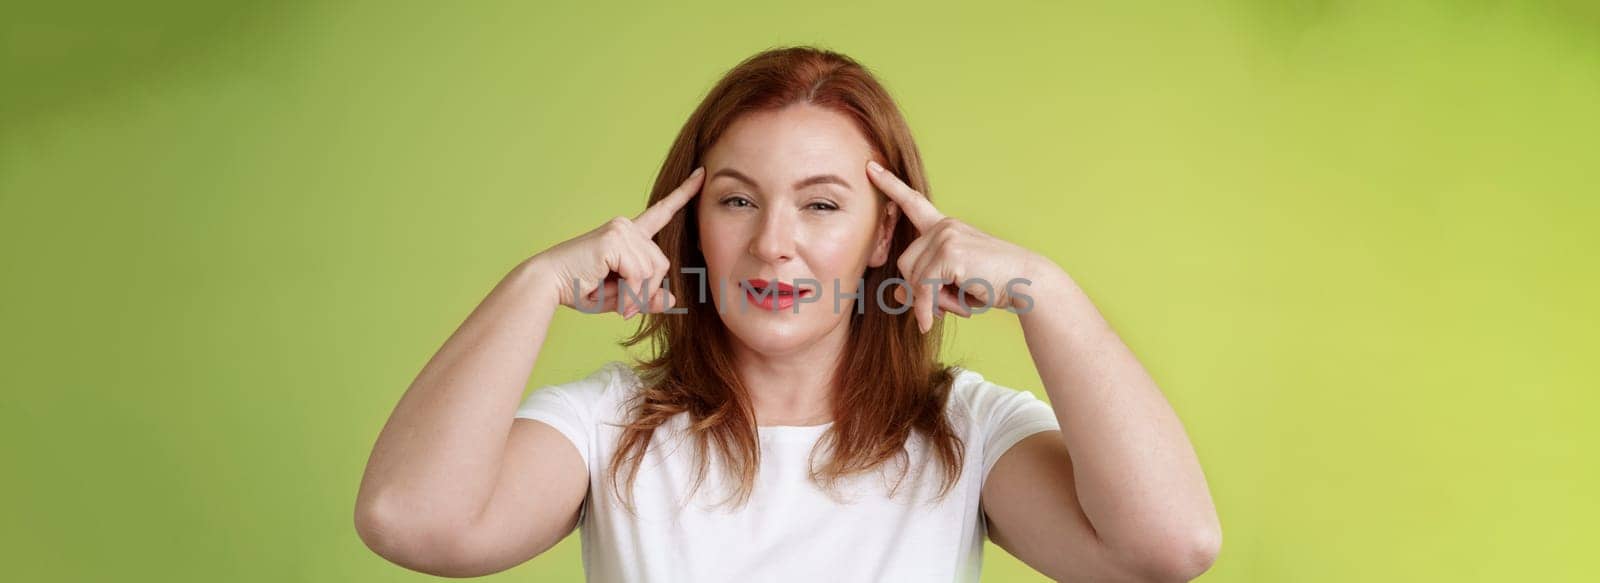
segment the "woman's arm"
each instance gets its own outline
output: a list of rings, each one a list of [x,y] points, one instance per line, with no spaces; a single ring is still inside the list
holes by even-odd
[[[523,261],[507,274],[433,357],[404,394],[376,442],[359,491],[355,512],[357,532],[372,550],[402,566],[437,575],[467,577],[498,572],[534,557],[571,532],[588,487],[588,470],[577,447],[554,428],[540,421],[515,418],[515,412],[556,310],[562,305],[593,312],[656,313],[675,307],[675,297],[660,285],[672,264],[652,239],[700,191],[705,169],[697,168],[675,188],[633,219],[620,216]]]
[[[1040,256],[1030,263],[1032,309],[1019,315],[1026,342],[1062,430],[1036,434],[1012,447],[991,470],[983,498],[996,541],[1026,561],[1031,557],[1058,573],[1092,570],[1103,579],[1188,581],[1208,569],[1220,550],[1221,529],[1202,470],[1179,419],[1145,369],[1090,301],[1082,289],[1057,265]]]
[[[971,316],[973,306],[1006,307],[1019,312],[1026,341],[1062,430],[1039,433],[1019,441],[996,461],[985,480],[981,501],[994,541],[1033,567],[1059,579],[1154,581],[1187,580],[1208,569],[1220,547],[1220,528],[1197,458],[1181,424],[1151,378],[1074,281],[1051,260],[941,213],[928,199],[875,161],[868,161],[867,175],[920,232],[895,261],[919,292],[911,299],[920,330],[927,334],[937,310]],[[1012,293],[1010,283],[1020,276],[1030,280],[1027,299]],[[905,301],[901,286],[895,295]]]
[[[403,395],[376,441],[360,487],[354,514],[358,533],[373,551],[407,568],[443,576],[475,576],[504,570],[543,552],[571,532],[587,488],[587,471],[576,450],[558,431],[540,422],[513,417],[560,300],[550,272],[536,257],[522,262],[507,274],[436,353]]]

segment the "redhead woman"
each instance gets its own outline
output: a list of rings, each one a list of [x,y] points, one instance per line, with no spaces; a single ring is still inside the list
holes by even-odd
[[[643,211],[619,217],[528,258],[512,268],[420,372],[379,435],[358,494],[355,524],[366,545],[388,560],[417,571],[458,578],[496,573],[527,561],[579,529],[588,581],[978,581],[986,538],[1054,580],[1189,581],[1209,568],[1220,548],[1220,527],[1200,464],[1181,422],[1141,364],[1062,267],[1045,256],[968,225],[935,205],[910,131],[891,97],[866,69],[845,55],[806,46],[757,53],[727,73],[690,116],[668,153]],[[611,361],[586,376],[521,394],[559,309],[618,313],[641,321],[626,346],[650,340],[650,357],[633,364]],[[989,381],[980,372],[939,362],[941,327],[945,315],[1017,318],[1049,400]]]

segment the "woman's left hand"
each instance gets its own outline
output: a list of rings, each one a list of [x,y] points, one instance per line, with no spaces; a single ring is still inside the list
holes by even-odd
[[[1025,248],[995,237],[957,219],[944,215],[925,197],[874,161],[869,161],[867,174],[872,182],[890,198],[920,233],[899,257],[897,264],[902,275],[916,292],[912,293],[912,308],[922,333],[931,328],[937,309],[970,318],[973,308],[1001,307],[1013,312],[1025,312],[1033,308],[1033,300],[1024,290],[1037,278],[1040,267],[1055,265],[1047,259]],[[904,306],[906,286],[896,286],[895,296]]]

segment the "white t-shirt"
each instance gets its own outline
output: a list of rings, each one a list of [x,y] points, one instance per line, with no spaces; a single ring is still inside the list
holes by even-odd
[[[917,434],[907,443],[912,467],[892,499],[884,486],[899,476],[902,465],[890,462],[874,476],[858,476],[838,484],[834,493],[855,501],[839,502],[808,479],[808,459],[817,440],[831,425],[758,427],[762,460],[750,498],[744,507],[721,503],[729,496],[719,455],[712,453],[706,480],[692,501],[687,498],[695,476],[695,447],[683,435],[688,414],[680,414],[657,430],[640,468],[634,493],[637,516],[628,514],[604,477],[627,415],[624,401],[638,390],[641,379],[624,363],[613,360],[583,379],[537,388],[522,403],[514,416],[546,422],[570,439],[586,462],[591,484],[579,521],[584,569],[588,581],[660,582],[664,581],[729,582],[978,581],[986,531],[979,504],[982,483],[990,468],[1007,449],[1027,435],[1060,428],[1051,407],[1030,393],[994,384],[975,372],[958,368],[946,410],[967,451],[961,478],[942,501],[932,502],[943,476]],[[816,460],[825,462],[827,451],[820,451]]]

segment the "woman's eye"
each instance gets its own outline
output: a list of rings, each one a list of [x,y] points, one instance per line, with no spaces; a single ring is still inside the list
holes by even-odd
[[[722,201],[723,206],[731,206],[735,208],[744,208],[750,205],[750,201],[742,197],[733,197]]]
[[[828,202],[815,202],[808,205],[808,208],[814,210],[826,211],[837,210],[837,207]]]

